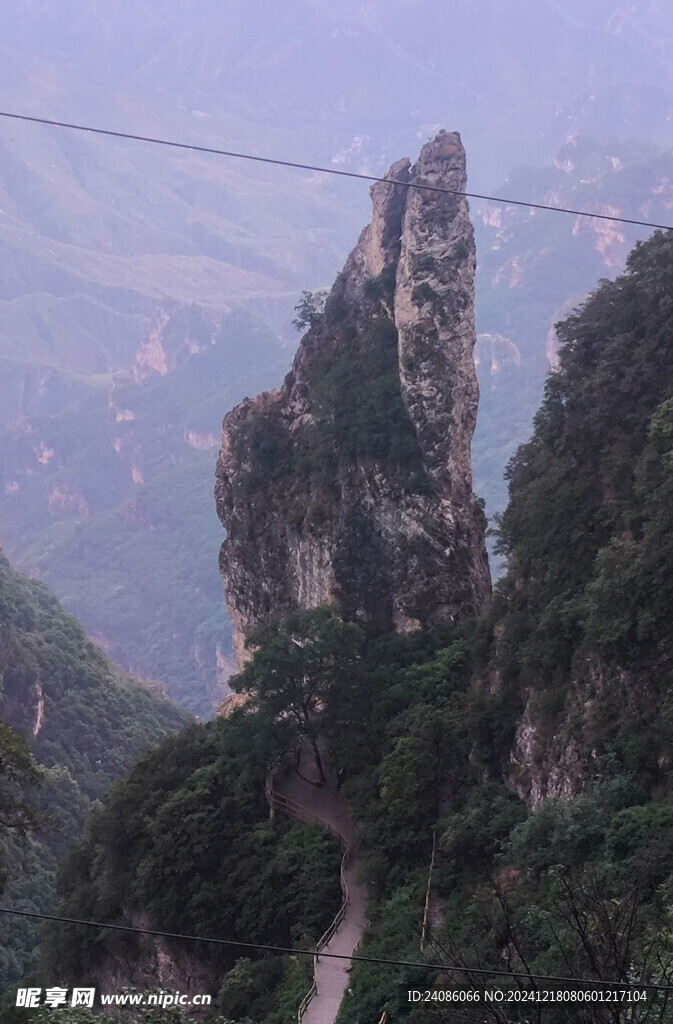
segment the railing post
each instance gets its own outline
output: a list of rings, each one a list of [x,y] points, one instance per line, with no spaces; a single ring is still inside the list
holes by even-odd
[[[436,830],[433,826],[433,835],[431,859],[430,864],[426,894],[422,927],[420,947],[421,952],[424,952],[427,934],[427,926],[430,906],[431,892],[435,862],[436,846]]]

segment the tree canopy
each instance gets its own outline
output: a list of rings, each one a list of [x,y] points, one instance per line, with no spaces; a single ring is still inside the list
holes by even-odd
[[[360,669],[364,644],[364,634],[357,626],[344,622],[328,605],[313,609],[295,611],[284,618],[263,626],[249,637],[248,645],[254,652],[252,658],[232,681],[233,688],[251,693],[258,705],[277,718],[286,718],[293,725],[298,741],[305,739],[311,747],[321,782],[326,780],[325,771],[318,741],[321,736],[331,740],[333,752],[338,743],[338,738],[357,712]]]

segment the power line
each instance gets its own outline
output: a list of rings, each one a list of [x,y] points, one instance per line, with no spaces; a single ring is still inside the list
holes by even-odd
[[[382,182],[400,186],[534,209],[664,230],[673,230],[672,226],[640,220],[525,201],[479,194],[426,184],[403,181],[360,173],[232,151],[100,128],[4,111],[0,111],[0,117],[55,127],[64,128],[117,138],[148,143],[191,151],[223,156],[266,164],[311,171],[373,182]]]
[[[558,983],[603,986],[614,988],[634,988],[668,991],[673,990],[673,985],[639,982],[612,982],[599,979],[587,979],[533,974],[529,972],[518,972],[511,969],[501,970],[462,967],[368,956],[357,954],[351,956],[321,951],[319,957],[377,964],[387,966],[399,966],[436,971],[449,968],[452,972],[493,977],[524,978]],[[314,957],[316,951],[259,943],[246,942],[164,931],[127,925],[121,925],[18,910],[0,906],[0,913],[10,915],[79,926],[111,930],[185,941],[194,941],[245,949],[256,949],[271,952]]]

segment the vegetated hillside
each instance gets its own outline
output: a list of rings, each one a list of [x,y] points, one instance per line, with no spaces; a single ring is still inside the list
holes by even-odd
[[[592,760],[608,753],[649,788],[665,787],[668,771],[668,711],[671,659],[669,617],[671,602],[671,440],[673,436],[673,341],[670,292],[673,281],[673,234],[659,232],[629,255],[626,275],[602,285],[576,312],[559,325],[560,372],[550,376],[531,442],[519,449],[509,468],[510,500],[500,528],[501,542],[511,565],[501,593],[502,631],[498,644],[498,663],[504,676],[528,695],[527,718],[534,747],[525,756],[537,765],[530,781],[535,797],[575,790],[592,779]]]
[[[37,763],[43,767],[41,785],[24,795],[39,808],[38,828],[22,840],[12,828],[0,834],[0,867],[7,882],[2,903],[21,909],[46,912],[53,908],[55,875],[58,859],[81,830],[92,802],[100,798],[113,780],[126,772],[145,751],[190,720],[185,712],[125,675],[92,644],[75,618],[65,612],[45,586],[14,571],[0,554],[0,713],[4,722],[26,739]],[[4,917],[0,922],[0,990],[4,989],[36,966],[38,927],[34,922]],[[3,755],[0,773],[3,800],[13,782]]]
[[[284,353],[275,336],[254,317],[239,310],[220,319],[207,317],[199,307],[167,308],[138,351],[132,368],[102,381],[56,413],[31,417],[2,435],[0,511],[5,548],[17,564],[42,578],[120,664],[142,678],[160,680],[170,695],[195,712],[208,716],[226,691],[226,678],[231,670],[231,633],[216,562],[222,535],[212,504],[215,454],[224,406],[280,377]]]
[[[500,532],[510,566],[487,615],[450,631],[366,639],[355,626],[342,640],[333,611],[300,612],[252,638],[254,656],[238,681],[253,692],[252,713],[239,713],[223,723],[199,726],[116,787],[100,821],[63,876],[64,906],[73,912],[96,911],[119,920],[118,883],[129,877],[125,859],[118,874],[113,853],[124,844],[146,859],[135,875],[136,911],[159,921],[207,925],[218,935],[224,904],[211,902],[222,859],[237,848],[220,830],[205,844],[198,828],[176,842],[182,811],[200,813],[191,799],[195,786],[211,801],[261,798],[264,763],[281,761],[306,728],[323,736],[327,772],[346,765],[345,789],[360,824],[361,853],[373,900],[363,955],[417,960],[433,837],[437,844],[424,957],[436,958],[441,988],[483,992],[495,984],[479,970],[504,971],[504,990],[516,991],[515,971],[534,989],[534,974],[631,982],[638,993],[646,983],[673,984],[670,927],[672,905],[673,807],[669,767],[671,740],[670,641],[673,439],[672,236],[660,232],[630,255],[626,275],[605,284],[559,326],[559,372],[550,376],[531,441],[520,449],[509,467],[510,499]],[[448,1020],[445,1004],[410,1005],[406,990],[427,987],[432,979],[417,969],[358,963],[338,1019],[343,1024],[378,1018],[385,1008],[393,1019],[423,1024]],[[639,1003],[573,1002],[572,1019],[584,1023],[673,1020],[667,992],[650,990]],[[228,1001],[233,974],[227,973],[219,1008],[241,1024],[267,1019],[246,1009],[268,967],[261,958],[242,981],[243,1006],[235,1011]],[[215,738],[244,753],[223,793]],[[529,1017],[542,1024],[567,1023],[568,1005],[531,1003]],[[73,976],[84,938],[59,931],[59,957],[71,957]],[[314,717],[278,716],[279,706],[296,707],[304,686],[311,689]],[[453,1003],[451,1021],[482,1021],[482,1003]],[[152,806],[189,776],[188,790],[166,814]],[[509,1024],[521,1019],[520,1005],[493,1008],[492,1020]],[[101,971],[118,955],[101,942],[92,947]],[[185,880],[183,888],[158,889],[158,876]],[[217,826],[219,811],[210,811],[200,819],[203,829]],[[324,652],[336,649],[341,673],[334,675]],[[103,880],[94,866],[110,864]],[[245,929],[256,935],[256,918]]]
[[[72,852],[60,877],[66,903],[74,915],[118,923],[148,921],[155,928],[254,943],[311,948],[333,919],[341,904],[339,869],[342,851],[330,834],[319,827],[270,818],[263,791],[268,767],[290,743],[287,725],[266,714],[236,713],[231,717],[192,727],[142,760],[125,779],[116,784],[90,822],[86,838]],[[215,996],[213,1011],[221,1007],[227,1018],[254,1020],[258,1024],[283,1024],[293,1018],[311,979],[311,959],[184,942],[145,939],[103,932],[94,937],[78,928],[57,928],[50,937],[44,969],[72,983],[85,976],[105,991],[129,985],[142,989],[159,985],[184,992],[208,992]]]

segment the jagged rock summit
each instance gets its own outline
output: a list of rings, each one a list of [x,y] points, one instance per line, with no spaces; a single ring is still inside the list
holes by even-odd
[[[220,559],[228,605],[235,625],[238,658],[245,660],[245,639],[262,620],[297,608],[335,602],[344,616],[376,630],[410,630],[475,612],[490,590],[483,510],[472,491],[471,440],[476,422],[478,388],[473,357],[475,246],[465,197],[412,187],[423,184],[461,192],[466,188],[465,155],[458,133],[441,132],[424,146],[416,164],[400,159],[372,189],[373,215],[330,292],[323,313],[315,312],[282,387],[241,403],[225,417],[216,484],[217,510],[227,533]]]

